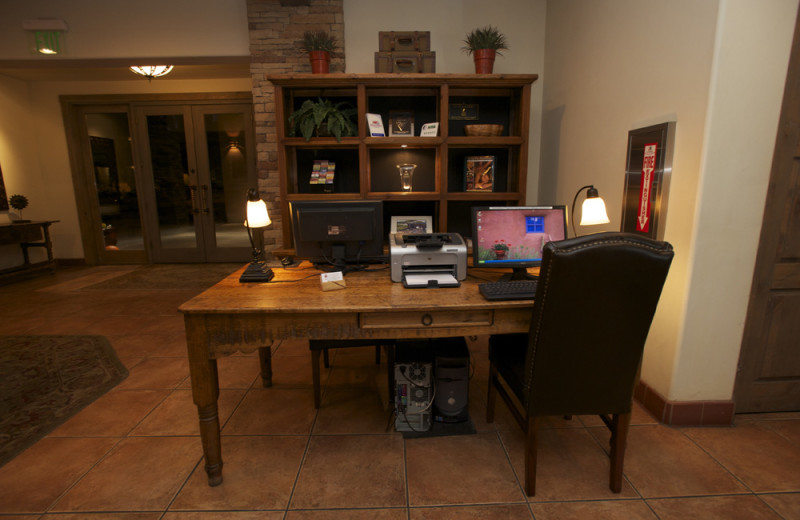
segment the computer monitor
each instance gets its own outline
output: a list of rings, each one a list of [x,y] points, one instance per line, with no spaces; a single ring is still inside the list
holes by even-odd
[[[543,249],[547,242],[566,239],[567,235],[566,206],[498,206],[494,207],[472,207],[472,231],[473,267],[512,268],[513,272],[501,278],[507,280],[532,278],[527,272],[527,268],[541,265]]]
[[[333,201],[296,201],[291,203],[292,224],[296,255],[309,260],[322,267],[326,267],[347,272],[358,269],[359,264],[385,261],[383,250],[384,241],[382,201],[362,200],[337,200]]]

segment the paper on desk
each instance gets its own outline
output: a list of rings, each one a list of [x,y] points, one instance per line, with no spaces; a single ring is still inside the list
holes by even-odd
[[[423,287],[427,287],[430,285],[446,287],[451,286],[457,286],[460,284],[453,275],[445,273],[426,273],[422,274],[405,274],[405,285],[412,288]],[[430,281],[435,281],[435,284],[431,284]]]

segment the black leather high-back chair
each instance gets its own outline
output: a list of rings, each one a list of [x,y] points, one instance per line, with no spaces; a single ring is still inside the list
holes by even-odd
[[[550,243],[545,246],[529,334],[493,335],[489,341],[490,375],[486,421],[493,422],[496,392],[501,395],[526,433],[525,464],[525,490],[530,497],[535,494],[537,438],[537,417],[599,414],[611,431],[611,451],[610,489],[618,493],[621,489],[623,462],[634,389],[646,339],[673,256],[671,244],[627,233],[608,232]],[[498,379],[503,379],[524,408],[519,411]]]

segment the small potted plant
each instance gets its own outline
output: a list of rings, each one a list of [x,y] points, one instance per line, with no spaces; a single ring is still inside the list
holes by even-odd
[[[462,49],[473,57],[477,74],[485,74],[492,73],[495,57],[503,55],[500,51],[508,49],[505,35],[500,32],[497,28],[490,26],[476,28],[467,35],[464,41],[465,45]]]
[[[28,199],[24,195],[16,194],[9,197],[9,205],[13,208],[19,211],[18,216],[20,217],[14,221],[20,223],[26,223],[31,221],[29,220],[22,220],[22,210],[28,206]]]
[[[290,136],[301,134],[308,142],[314,135],[333,135],[340,143],[343,136],[357,136],[357,126],[352,117],[357,114],[357,109],[345,101],[334,103],[330,100],[318,98],[317,102],[311,99],[304,101],[300,108],[291,114],[288,119]]]
[[[501,260],[505,259],[507,254],[509,250],[509,245],[503,241],[495,243],[493,248],[495,253],[496,259]]]
[[[312,69],[312,73],[328,73],[330,64],[331,54],[337,46],[336,38],[323,30],[317,30],[315,31],[306,31],[303,36],[301,47],[308,53]]]

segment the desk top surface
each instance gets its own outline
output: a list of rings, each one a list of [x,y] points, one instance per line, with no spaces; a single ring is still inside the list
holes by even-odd
[[[320,272],[305,261],[301,266],[290,268],[274,268],[275,277],[269,283],[239,283],[239,278],[245,266],[179,307],[180,312],[188,314],[283,313],[368,312],[391,311],[489,309],[519,307],[532,307],[533,300],[488,301],[479,293],[478,284],[488,281],[494,281],[504,274],[504,270],[470,268],[468,277],[456,288],[407,289],[401,283],[391,282],[389,265],[370,265],[367,270],[349,273],[343,278],[347,288],[323,292],[320,285]]]

